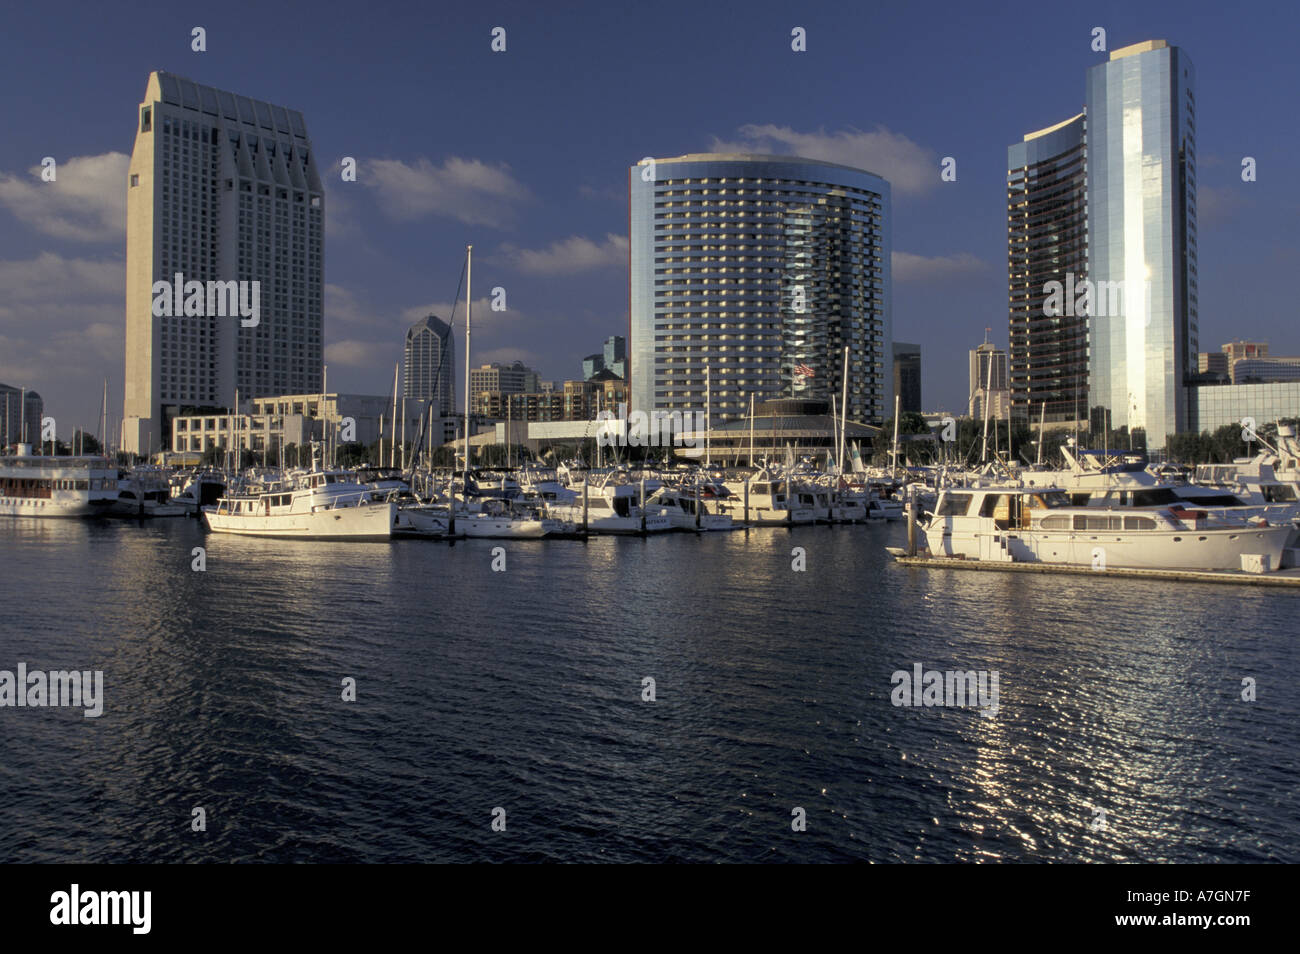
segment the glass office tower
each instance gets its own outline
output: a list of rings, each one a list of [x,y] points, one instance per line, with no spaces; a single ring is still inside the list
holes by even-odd
[[[634,411],[703,411],[706,400],[706,367],[714,421],[746,416],[751,394],[757,401],[779,397],[841,399],[845,348],[849,348],[847,417],[858,422],[879,422],[893,413],[889,184],[876,175],[850,167],[794,157],[729,154],[696,154],[638,163],[629,172],[630,230],[630,401]]]
[[[1197,309],[1194,69],[1186,54],[1162,40],[1152,40],[1114,51],[1108,60],[1089,69],[1086,84],[1088,219],[1088,277],[1095,287],[1090,324],[1090,396],[1093,429],[1125,427],[1144,434],[1147,448],[1163,449],[1167,435],[1190,427],[1186,377],[1194,372],[1198,346]]]

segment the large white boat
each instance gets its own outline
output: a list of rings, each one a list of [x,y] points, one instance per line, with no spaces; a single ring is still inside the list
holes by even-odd
[[[674,529],[686,531],[712,531],[734,529],[734,523],[732,515],[710,511],[710,501],[701,495],[697,496],[692,488],[676,488],[662,487],[647,500],[647,508],[649,512],[666,516]]]
[[[246,535],[311,539],[381,540],[390,538],[399,510],[395,502],[373,500],[371,490],[344,471],[315,469],[310,472],[295,474],[283,485],[265,484],[223,496],[214,507],[205,507],[202,514],[211,531]]]
[[[766,470],[762,470],[749,481],[748,494],[748,519],[751,524],[787,526],[795,524],[810,524],[816,521],[816,512],[810,507],[803,506],[790,491],[788,480],[774,477]],[[725,485],[732,495],[728,499],[731,503],[731,512],[745,519],[745,481],[728,481]]]
[[[1289,524],[1276,526],[1256,517],[1231,526],[1221,522],[1212,526],[1205,511],[1174,507],[1146,510],[1076,507],[1064,490],[998,487],[943,490],[934,511],[917,524],[931,555],[995,562],[1048,563],[1102,569],[1109,567],[1181,570],[1240,570],[1252,562],[1266,569],[1280,569],[1285,547],[1294,530]]]
[[[101,457],[69,457],[32,455],[29,445],[18,445],[19,454],[0,456],[0,516],[63,518],[88,516],[109,512],[118,498],[117,470],[108,459]]]
[[[608,482],[598,487],[589,485],[587,491],[586,528],[590,533],[631,535],[669,531],[673,528],[669,517],[639,504],[640,486],[636,484],[617,484]],[[547,510],[550,517],[570,523],[580,531],[584,526],[584,506],[581,494],[577,494],[572,501],[548,503]],[[647,499],[652,493],[651,488],[647,487]]]

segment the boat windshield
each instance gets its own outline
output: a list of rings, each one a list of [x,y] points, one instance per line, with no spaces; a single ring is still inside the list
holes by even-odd
[[[1046,491],[1039,493],[1033,494],[1029,506],[1035,508],[1053,509],[1072,506],[1072,501],[1068,494],[1062,491]]]

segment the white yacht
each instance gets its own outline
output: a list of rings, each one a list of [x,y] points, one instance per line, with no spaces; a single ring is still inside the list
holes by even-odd
[[[636,534],[664,532],[673,528],[669,517],[642,507],[639,502],[640,488],[639,484],[617,484],[607,482],[600,486],[588,486],[587,497],[586,529],[591,533],[632,535]],[[569,522],[580,531],[584,525],[584,507],[581,492],[573,500],[566,502],[557,501],[547,506],[548,513],[553,518]],[[652,494],[647,487],[647,498]]]
[[[90,456],[70,457],[32,455],[30,444],[18,444],[18,454],[0,456],[0,516],[39,517],[82,517],[109,512],[118,498],[117,469],[107,458]]]
[[[789,481],[772,476],[765,468],[749,481],[748,518],[751,524],[786,526],[797,524],[810,524],[815,522],[816,514],[814,510],[801,504],[789,489]],[[732,512],[743,515],[745,504],[745,482],[732,480],[725,485],[732,495]]]
[[[735,529],[732,515],[709,510],[709,500],[702,496],[697,500],[693,489],[663,487],[650,496],[647,502],[648,512],[666,515],[674,529],[686,531],[710,531]]]
[[[171,495],[171,473],[161,468],[150,465],[140,465],[118,479],[118,497],[112,511],[115,515],[144,518],[185,516],[194,509],[190,500],[176,500]]]
[[[310,472],[295,474],[284,484],[267,483],[221,497],[216,506],[204,507],[203,512],[207,527],[213,531],[248,535],[310,539],[375,540],[390,539],[397,516],[397,503],[390,501],[375,501],[370,490],[344,471],[314,469]]]
[[[917,524],[931,555],[995,562],[1049,563],[1101,569],[1112,567],[1176,570],[1241,570],[1252,564],[1265,569],[1279,569],[1292,528],[1289,524],[1276,526],[1261,518],[1251,518],[1234,525],[1210,524],[1205,511],[1172,507],[1144,510],[1074,506],[1065,490],[1049,488],[992,487],[968,489],[947,489],[941,492],[935,510]]]

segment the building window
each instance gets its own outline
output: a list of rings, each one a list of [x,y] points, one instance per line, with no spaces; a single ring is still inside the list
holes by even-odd
[[[141,111],[141,133],[147,133],[151,131],[151,107],[143,107]]]
[[[137,187],[139,184],[139,174],[132,174],[130,177],[130,187]]]

